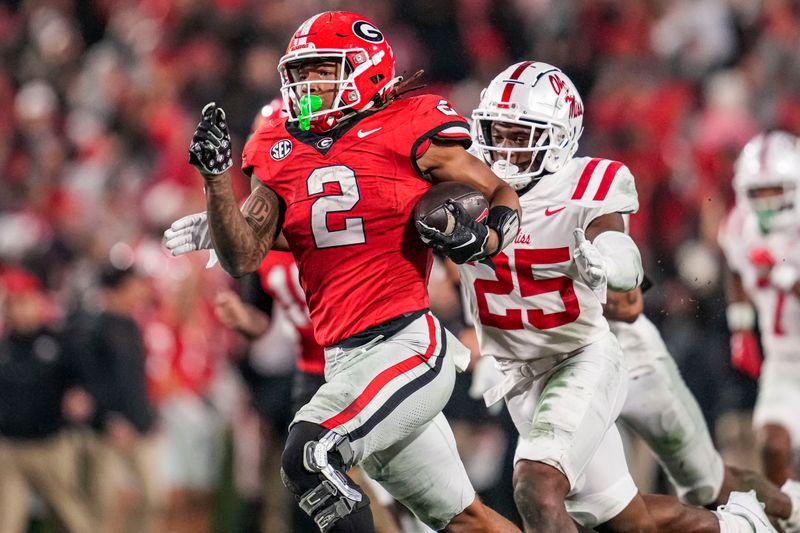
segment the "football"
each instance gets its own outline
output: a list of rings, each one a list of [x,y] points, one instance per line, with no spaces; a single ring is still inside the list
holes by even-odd
[[[480,192],[469,185],[457,182],[444,182],[432,186],[420,199],[416,205],[414,213],[415,221],[419,221],[446,234],[451,233],[455,226],[455,218],[445,207],[445,201],[451,200],[461,206],[464,210],[478,221],[484,221],[488,215],[488,202]]]

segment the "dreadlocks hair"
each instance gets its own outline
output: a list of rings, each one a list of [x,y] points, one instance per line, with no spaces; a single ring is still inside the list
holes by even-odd
[[[413,86],[409,86],[424,74],[424,70],[420,69],[406,79],[405,76],[387,93],[378,109],[381,109],[387,106],[404,94],[425,87],[427,84],[420,84]]]

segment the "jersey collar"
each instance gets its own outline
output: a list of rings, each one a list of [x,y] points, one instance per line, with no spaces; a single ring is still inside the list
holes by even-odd
[[[340,139],[357,124],[364,119],[375,113],[375,111],[360,113],[347,120],[330,131],[320,134],[309,131],[304,131],[300,129],[298,122],[285,122],[285,130],[293,137],[300,142],[314,149],[322,155],[326,155],[334,145],[334,143]]]

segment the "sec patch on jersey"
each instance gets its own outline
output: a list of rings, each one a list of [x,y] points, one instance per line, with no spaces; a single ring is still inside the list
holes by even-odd
[[[484,221],[488,215],[488,203],[482,194],[476,189],[467,184],[456,182],[445,182],[434,185],[423,195],[415,206],[414,219],[440,231],[445,234],[450,234],[455,226],[455,219],[452,213],[445,208],[445,203],[449,200],[459,205],[477,221]]]

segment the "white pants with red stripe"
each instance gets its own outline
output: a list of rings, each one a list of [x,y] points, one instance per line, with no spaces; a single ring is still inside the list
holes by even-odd
[[[326,348],[326,382],[306,405],[300,409],[293,422],[305,421],[315,423],[349,437],[355,461],[390,493],[433,529],[441,529],[475,499],[475,493],[457,452],[454,437],[442,411],[453,390],[456,368],[463,369],[469,359],[469,351],[428,312],[388,339],[377,339],[354,349]]]

